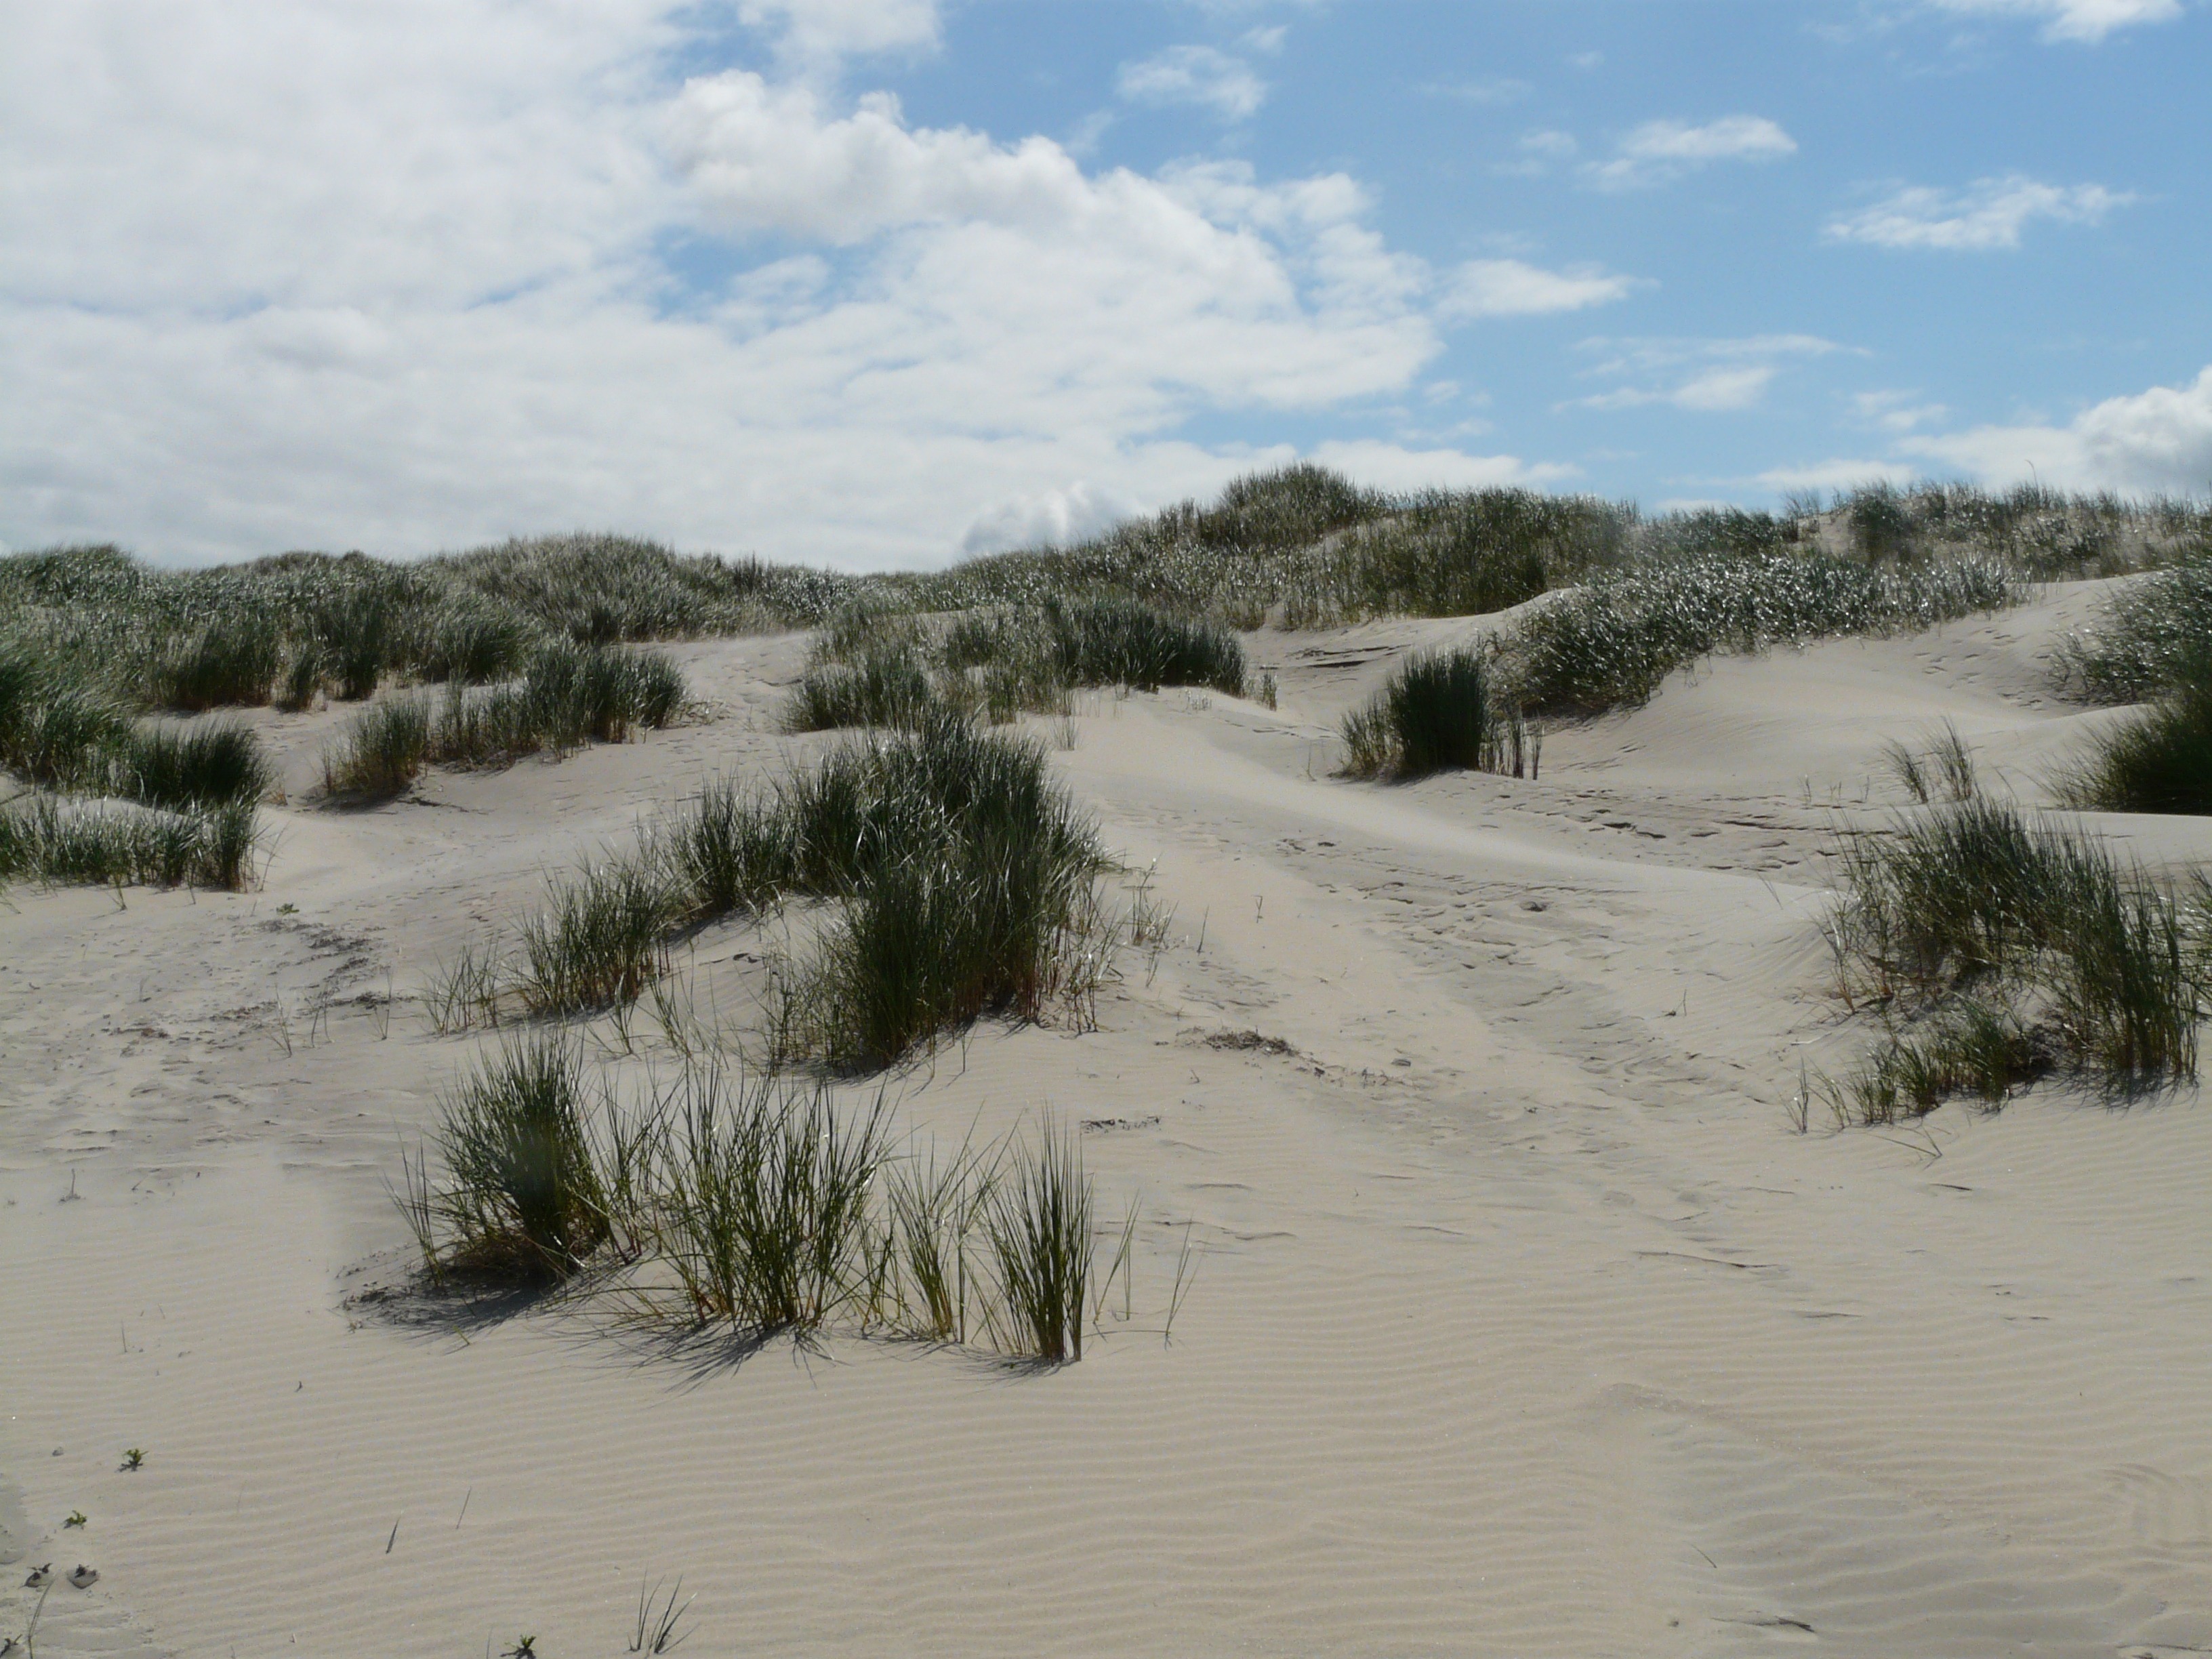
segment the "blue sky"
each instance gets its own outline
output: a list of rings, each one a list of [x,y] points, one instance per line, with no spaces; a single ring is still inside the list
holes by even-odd
[[[1522,483],[1675,505],[1918,474],[2203,495],[2212,488],[2211,12],[2191,0],[1862,0],[1857,3],[1018,3],[951,0],[740,0],[714,5],[398,0],[386,7],[87,0],[0,19],[0,544],[115,538],[153,558],[188,562],[311,545],[407,555],[537,531],[611,527],[698,547],[871,568],[1077,533],[1300,454],[1382,484]]]

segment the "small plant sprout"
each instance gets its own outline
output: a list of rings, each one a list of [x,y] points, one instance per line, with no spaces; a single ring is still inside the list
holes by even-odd
[[[664,1596],[662,1583],[655,1583],[649,1589],[641,1583],[634,1636],[627,1651],[634,1654],[663,1655],[673,1651],[690,1632],[678,1628],[692,1600],[687,1597],[679,1604],[682,1580],[679,1575],[674,1585],[667,1588]]]
[[[501,1659],[538,1659],[535,1644],[536,1638],[534,1635],[526,1634],[518,1637],[515,1645],[501,1653]]]
[[[125,1451],[120,1467],[123,1471],[137,1471],[143,1466],[146,1457],[145,1452],[141,1448],[132,1447]]]
[[[88,1518],[82,1510],[75,1510],[67,1516],[63,1523],[64,1529],[81,1528],[88,1524]]]

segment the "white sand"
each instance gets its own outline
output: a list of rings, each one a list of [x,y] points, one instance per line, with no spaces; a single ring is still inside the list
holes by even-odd
[[[1035,1114],[1158,1122],[1084,1139],[1110,1212],[1144,1194],[1134,1317],[1060,1371],[1019,1376],[970,1358],[833,1336],[815,1353],[643,1344],[580,1310],[412,1326],[345,1298],[405,1261],[385,1183],[477,1040],[434,1037],[409,994],[472,930],[527,906],[545,868],[570,862],[714,771],[757,773],[812,749],[768,735],[802,641],[719,642],[681,650],[720,720],[496,776],[436,776],[415,801],[356,815],[286,809],[265,890],[246,896],[13,892],[0,921],[0,1636],[29,1616],[28,1565],[98,1565],[100,1583],[49,1595],[40,1654],[474,1656],[533,1632],[546,1659],[624,1651],[641,1580],[683,1575],[698,1655],[1700,1655],[1812,1647],[1863,1656],[2184,1654],[2212,1648],[2212,1131],[2195,1091],[2122,1113],[2044,1087],[1994,1118],[1947,1108],[1920,1133],[1792,1133],[1785,1111],[1802,1064],[1840,1066],[1868,1040],[1829,996],[1817,927],[1834,814],[1893,801],[1878,751],[1947,716],[2032,801],[2048,762],[2095,720],[2048,695],[2043,654],[2095,597],[2076,585],[2026,611],[1899,641],[1845,641],[1679,676],[1647,709],[1553,737],[1540,783],[1455,775],[1398,789],[1330,780],[1327,733],[1400,650],[1471,626],[1419,623],[1252,641],[1281,670],[1282,709],[1181,694],[1092,700],[1065,774],[1178,919],[1157,969],[1130,951],[1094,1034],[988,1029],[898,1085],[904,1125],[991,1133]],[[2204,820],[2106,819],[2150,860],[2212,857]],[[331,714],[261,720],[302,789]],[[1170,1346],[1158,1331],[1185,1219],[1205,1254]],[[1222,1030],[1285,1037],[1296,1055],[1208,1048]],[[720,960],[757,942],[724,929],[701,952]]]

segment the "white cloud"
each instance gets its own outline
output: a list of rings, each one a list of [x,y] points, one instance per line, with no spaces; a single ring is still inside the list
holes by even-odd
[[[738,0],[738,16],[747,26],[775,32],[779,56],[794,66],[812,70],[833,70],[848,57],[892,52],[913,52],[933,48],[939,41],[940,21],[936,0]]]
[[[1089,502],[1155,501],[1210,489],[1254,459],[1176,435],[1194,415],[1258,409],[1315,411],[1410,392],[1438,348],[1431,272],[1382,240],[1358,185],[1340,173],[1270,182],[1240,164],[1088,172],[1054,143],[910,125],[888,98],[840,103],[824,83],[731,72],[672,86],[660,67],[683,42],[674,0],[552,7],[448,0],[370,9],[116,2],[0,11],[0,534],[11,546],[113,536],[160,557],[234,556],[315,544],[407,553],[550,527],[615,526],[697,545],[866,566],[945,557],[994,503],[1034,501],[1084,479]],[[792,6],[746,14],[806,38],[798,57],[923,45],[929,8]],[[684,268],[727,273],[684,278],[662,259],[670,241],[690,244]],[[1540,469],[1437,450],[1451,467]]]
[[[2141,25],[2168,22],[2182,15],[2180,0],[1936,0],[1944,9],[1955,13],[2008,15],[2045,19],[2042,34],[2046,40],[2098,43],[2116,30]]]
[[[1664,182],[1692,169],[1721,161],[1768,161],[1795,155],[1798,145],[1776,122],[1763,117],[1735,114],[1698,126],[1673,120],[1656,120],[1635,128],[1623,139],[1613,159],[1589,166],[1585,173],[1602,188],[1630,188]]]
[[[973,555],[1018,548],[1069,545],[1099,534],[1142,511],[1137,501],[1123,493],[1078,480],[1067,485],[994,504],[975,516],[961,540],[962,552]]]
[[[1571,133],[1554,130],[1542,130],[1525,133],[1516,143],[1516,160],[1493,164],[1491,171],[1504,176],[1540,177],[1547,175],[1557,167],[1573,160],[1580,147]]]
[[[1473,260],[1461,266],[1444,287],[1437,308],[1443,316],[1474,318],[1546,314],[1575,311],[1624,299],[1638,285],[1636,279],[1580,266],[1565,271],[1548,271],[1516,259]]]
[[[1951,193],[1925,186],[1906,186],[1868,208],[1832,219],[1823,232],[1828,240],[1861,242],[1887,248],[1978,252],[2018,248],[2024,227],[2039,218],[2069,224],[2095,224],[2114,208],[2132,203],[2133,196],[2093,185],[2059,187],[2016,174],[1978,180],[1967,190]]]
[[[1586,397],[1565,405],[1609,410],[1663,404],[1695,413],[1733,412],[1757,406],[1786,361],[1826,356],[1846,349],[1832,342],[1807,334],[1723,339],[1596,339],[1583,342],[1580,349],[1602,357],[1587,373],[1593,377],[1640,380],[1644,382]]]
[[[1908,433],[1944,417],[1949,411],[1942,404],[1914,402],[1918,393],[1886,390],[1856,393],[1851,400],[1853,413],[1861,422],[1898,434]]]
[[[1219,118],[1230,122],[1250,118],[1264,101],[1268,88],[1247,62],[1212,47],[1201,45],[1182,45],[1169,48],[1150,58],[1121,65],[1116,88],[1123,99],[1145,103],[1191,105],[1208,108]]]
[[[1601,410],[1617,410],[1663,403],[1693,412],[1726,412],[1751,408],[1759,403],[1778,371],[1772,364],[1707,368],[1668,390],[1624,388],[1581,399],[1582,406]]]
[[[1985,425],[1949,436],[1917,438],[1900,446],[1906,453],[1948,464],[1991,483],[2011,483],[2038,477],[2046,483],[2081,489],[2189,493],[2202,495],[2212,492],[2212,367],[2208,367],[2191,383],[2106,399],[2065,424]]]

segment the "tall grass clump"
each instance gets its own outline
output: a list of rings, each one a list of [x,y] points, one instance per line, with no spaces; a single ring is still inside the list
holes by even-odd
[[[764,1076],[732,1085],[718,1067],[690,1071],[680,1085],[654,1194],[654,1243],[678,1280],[688,1314],[697,1322],[726,1322],[754,1334],[812,1333],[847,1310],[872,1311],[867,1292],[882,1271],[881,1230],[874,1217],[886,1157],[887,1106],[880,1096],[866,1111],[840,1114],[825,1091],[792,1089]]]
[[[115,759],[112,793],[149,805],[181,809],[236,801],[256,802],[271,791],[276,775],[252,730],[230,722],[176,726],[158,726],[134,730]]]
[[[2212,815],[2212,684],[2199,684],[2154,704],[2148,710],[2096,737],[2090,755],[2059,781],[2065,804],[2086,810],[2195,815]]]
[[[2061,1064],[2124,1091],[2196,1076],[2197,1025],[2208,985],[2183,905],[2140,872],[2120,866],[2100,841],[2027,819],[2009,805],[1976,799],[1899,822],[1888,832],[1855,834],[1843,848],[1843,893],[1828,926],[1841,993],[1855,1006],[1872,1006],[1891,1030],[1887,1043],[1843,1088],[1862,1121],[1928,1110],[1965,1078],[1984,1099],[2002,1099],[2003,1088]]]
[[[1000,1169],[983,1206],[984,1225],[996,1269],[1000,1297],[993,1317],[1004,1327],[995,1332],[1003,1349],[1053,1364],[1080,1360],[1096,1249],[1093,1184],[1082,1170],[1074,1137],[1047,1122],[1036,1151],[1018,1142]]]
[[[557,1015],[592,1011],[631,1003],[665,971],[670,930],[677,919],[675,899],[657,860],[649,856],[635,859],[607,859],[553,884],[544,906],[524,920],[520,930],[520,957],[514,988],[532,1013]]]
[[[2059,666],[2069,689],[2087,702],[2111,705],[2142,702],[2187,687],[2212,682],[2212,540],[2179,563],[2131,583],[2109,600],[2095,623],[2066,641]]]
[[[1668,674],[1717,651],[1750,652],[1825,636],[1905,632],[2021,602],[2026,589],[2000,561],[1978,557],[1888,570],[1824,552],[1754,556],[1706,555],[1602,574],[1524,618],[1504,641],[1512,678],[1524,707],[1533,711],[1593,714],[1647,702]]]
[[[1493,659],[1479,647],[1458,647],[1447,652],[1418,653],[1398,670],[1371,703],[1346,715],[1342,727],[1348,775],[1412,779],[1446,769],[1481,770],[1518,777],[1533,775],[1540,762],[1540,738],[1531,733],[1499,685]]]
[[[1181,620],[1133,600],[1102,599],[1048,604],[1044,614],[1067,683],[1075,686],[1124,685],[1154,691],[1164,685],[1210,687],[1232,696],[1243,695],[1246,665],[1241,643],[1227,629],[1208,623]]]
[[[782,1054],[854,1073],[890,1066],[941,1032],[990,1014],[1037,1019],[1054,1003],[1081,1003],[1103,965],[1094,877],[1107,863],[1094,831],[1050,776],[1048,762],[1037,744],[979,732],[963,720],[942,715],[915,731],[853,740],[827,757],[817,772],[789,783],[780,796],[790,862],[786,890],[839,902],[814,953],[783,985],[776,1042]]]
[[[356,715],[324,757],[325,790],[329,796],[367,800],[385,799],[401,793],[414,782],[431,755],[433,711],[429,701],[419,696],[403,696],[374,705]]]
[[[181,631],[163,641],[151,658],[146,675],[149,701],[161,708],[197,713],[222,706],[258,706],[270,702],[274,684],[285,660],[283,632],[275,619],[257,607]]]
[[[586,1080],[580,1047],[565,1036],[541,1032],[508,1042],[443,1097],[435,1146],[445,1170],[434,1182],[427,1158],[407,1165],[400,1200],[428,1272],[526,1280],[556,1279],[574,1273],[614,1233],[614,1193],[588,1127],[594,1112],[612,1110]]]
[[[819,663],[810,669],[787,702],[783,714],[784,728],[795,733],[855,726],[911,726],[926,719],[940,703],[940,694],[925,656],[912,645],[891,644],[865,649],[851,660]]]
[[[1430,491],[1396,503],[1391,514],[1363,523],[1290,566],[1284,580],[1282,619],[1286,627],[1323,626],[1389,615],[1452,616],[1481,614],[1509,608],[1627,557],[1635,522],[1633,513],[1592,497],[1550,496],[1528,490],[1500,489],[1467,492]]]
[[[0,808],[0,879],[26,879],[56,884],[184,886],[236,892],[252,884],[259,840],[253,803],[244,799],[183,811],[152,810],[117,801],[68,801],[41,792]]]
[[[325,793],[362,801],[389,799],[407,788],[428,763],[497,767],[536,752],[571,750],[590,742],[623,742],[639,728],[665,726],[680,714],[688,690],[681,669],[659,653],[556,642],[533,652],[520,679],[471,690],[456,680],[440,700],[418,693],[389,698],[357,714],[325,755]]]

